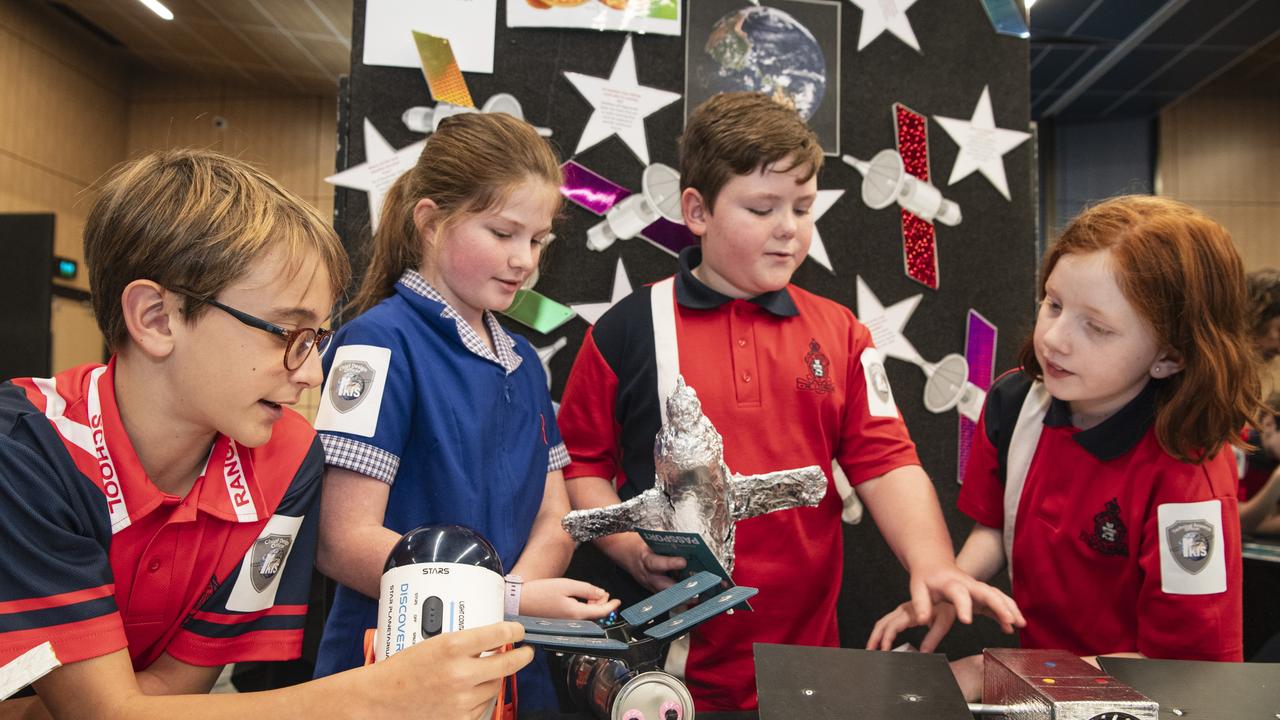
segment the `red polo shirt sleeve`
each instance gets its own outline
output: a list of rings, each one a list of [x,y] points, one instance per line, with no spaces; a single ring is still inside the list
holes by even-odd
[[[1197,466],[1179,462],[1172,458],[1166,471],[1157,478],[1141,539],[1139,562],[1145,574],[1138,599],[1138,650],[1147,657],[1220,661],[1241,661],[1243,657],[1242,620],[1242,558],[1238,508],[1235,496],[1235,469],[1231,451],[1224,447],[1215,458]],[[1177,594],[1165,592],[1162,585],[1160,534],[1165,531],[1158,523],[1158,506],[1168,503],[1195,503],[1207,500],[1221,501],[1221,518],[1204,518],[1222,528],[1224,546],[1214,550],[1222,553],[1226,571],[1226,591],[1209,594]]]
[[[6,549],[0,568],[0,666],[45,641],[50,641],[59,660],[65,664],[101,656],[127,647],[127,640],[115,600],[112,570],[107,549],[111,537],[100,491],[76,471],[69,458],[44,458],[30,447],[0,436],[0,546]],[[63,445],[53,436],[51,440],[60,454]]]
[[[620,475],[620,455],[618,438],[621,431],[616,419],[616,402],[618,379],[601,354],[595,342],[592,328],[588,330],[567,381],[557,420],[560,431],[570,456],[570,463],[564,470],[565,479],[581,477],[599,477],[611,480]],[[625,478],[618,477],[618,486],[625,482]]]
[[[869,402],[867,382],[862,363],[862,353],[868,348],[873,347],[870,332],[845,309],[850,326],[845,384],[847,395],[839,432],[840,442],[836,458],[853,486],[881,476],[898,467],[921,464],[900,412],[891,417],[873,416]]]

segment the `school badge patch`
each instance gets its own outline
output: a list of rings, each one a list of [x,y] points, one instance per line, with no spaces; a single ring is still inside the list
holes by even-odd
[[[1103,511],[1094,515],[1092,533],[1082,531],[1080,537],[1090,548],[1104,555],[1128,557],[1127,529],[1122,520],[1117,498],[1107,502]]]
[[[345,413],[356,407],[367,396],[367,392],[372,386],[375,376],[375,372],[369,364],[360,360],[346,361],[332,369],[336,379],[330,386],[330,399],[337,411],[341,413]]]
[[[283,567],[285,561],[292,544],[293,539],[290,535],[272,534],[257,539],[252,549],[250,581],[256,591],[261,592],[269,585]]]
[[[302,516],[277,515],[270,518],[253,544],[247,551],[234,578],[234,583],[226,604],[227,610],[235,612],[254,612],[266,609],[273,605],[280,586],[279,580],[284,571],[292,548],[304,519]]]
[[[797,389],[813,391],[820,394],[834,392],[834,382],[829,378],[830,360],[821,350],[819,343],[815,339],[811,339],[809,346],[809,351],[804,357],[804,362],[809,376],[796,379]]]
[[[884,365],[884,359],[882,354],[877,348],[869,347],[863,350],[861,354],[861,363],[863,367],[869,414],[874,417],[897,417],[898,413]]]
[[[1226,574],[1221,500],[1212,500],[1193,503],[1166,503],[1157,508],[1159,532],[1162,591],[1171,594],[1212,594],[1226,591]]]
[[[348,433],[365,437],[373,437],[376,432],[384,391],[387,383],[392,352],[389,348],[366,345],[344,345],[336,350],[320,402],[314,425],[317,430]]]
[[[1214,550],[1214,525],[1201,519],[1176,522],[1165,529],[1172,557],[1177,564],[1192,575],[1197,574],[1204,570]]]

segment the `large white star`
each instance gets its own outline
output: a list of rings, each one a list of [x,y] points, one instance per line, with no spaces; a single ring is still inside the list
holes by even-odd
[[[644,118],[680,98],[680,94],[639,85],[636,76],[635,58],[629,34],[608,79],[594,77],[567,71],[563,74],[594,108],[575,151],[575,155],[615,134],[628,146],[644,165],[650,164],[644,122]]]
[[[1007,200],[1011,199],[1003,162],[1003,155],[1018,146],[1030,137],[1030,133],[995,127],[988,85],[984,87],[970,121],[937,116],[933,117],[960,147],[948,184],[953,184],[969,175],[976,170],[982,173]]]
[[[917,39],[905,12],[918,0],[849,0],[862,11],[862,20],[859,33],[858,51],[864,49],[867,45],[886,31],[891,33],[918,52],[922,52]]]
[[[819,190],[810,211],[813,215],[814,227],[808,257],[824,267],[834,274],[832,265],[816,224],[819,219],[825,214],[844,193],[844,190]]]
[[[923,367],[927,364],[902,332],[904,328],[923,296],[918,294],[899,301],[886,309],[863,279],[858,275],[856,282],[857,318],[871,331],[873,343],[887,356],[892,357]]]
[[[334,185],[367,192],[372,230],[376,231],[384,198],[396,179],[414,166],[425,144],[425,140],[414,143],[398,150],[393,149],[367,117],[364,122],[366,161],[325,178],[326,182]]]
[[[619,301],[624,298],[632,292],[632,288],[624,266],[623,261],[620,257],[617,262],[611,300],[607,302],[570,304],[571,308],[590,324],[594,325],[603,314]]]

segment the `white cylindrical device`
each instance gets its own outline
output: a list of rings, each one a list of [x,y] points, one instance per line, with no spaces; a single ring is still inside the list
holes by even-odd
[[[375,661],[381,661],[405,648],[442,633],[502,622],[504,606],[504,574],[501,560],[492,545],[480,534],[464,526],[441,524],[420,527],[402,536],[388,556],[382,577],[375,636]]]

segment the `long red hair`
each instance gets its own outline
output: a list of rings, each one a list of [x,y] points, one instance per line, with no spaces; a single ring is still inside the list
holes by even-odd
[[[1198,463],[1214,456],[1225,443],[1245,447],[1239,431],[1247,424],[1256,425],[1263,409],[1258,361],[1252,349],[1249,305],[1243,264],[1228,231],[1209,217],[1184,203],[1157,197],[1133,195],[1112,198],[1087,209],[1074,219],[1048,251],[1039,276],[1037,298],[1044,298],[1046,279],[1062,256],[1109,250],[1121,292],[1152,330],[1159,344],[1172,350],[1183,362],[1184,370],[1157,383],[1155,432],[1164,450],[1181,460]],[[1036,379],[1043,378],[1030,335],[1023,344],[1019,360],[1023,371]]]

